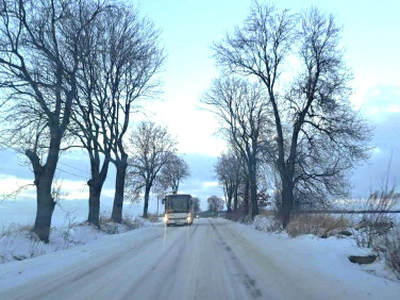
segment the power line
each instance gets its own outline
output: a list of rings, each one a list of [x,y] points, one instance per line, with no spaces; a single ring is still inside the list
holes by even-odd
[[[56,169],[59,171],[66,173],[79,178],[84,179],[85,179],[86,181],[87,177],[84,177],[81,175],[76,174],[69,171],[67,171],[57,167]]]
[[[83,173],[89,174],[87,170],[82,170],[78,168],[74,167],[59,161],[58,163],[72,169],[79,171]]]

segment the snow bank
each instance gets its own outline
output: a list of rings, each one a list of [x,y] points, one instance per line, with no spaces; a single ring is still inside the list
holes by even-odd
[[[275,238],[279,239],[279,243],[268,244],[269,248],[274,248],[275,244],[280,245],[277,247],[285,247],[297,257],[301,257],[301,264],[313,266],[317,267],[320,264],[324,265],[324,269],[328,270],[328,273],[333,272],[337,273],[349,268],[349,263],[348,256],[353,255],[365,256],[377,253],[372,249],[358,246],[354,236],[334,235],[323,238],[310,234],[302,235],[292,238],[282,229],[272,217],[257,216],[251,226],[258,231],[268,233],[269,238]],[[356,265],[355,268],[388,280],[400,283],[395,274],[386,264],[383,257],[378,257],[377,261],[373,264],[360,266]],[[279,248],[273,250],[279,251]],[[345,273],[343,276],[347,276]]]
[[[15,261],[25,260],[45,254],[62,250],[78,245],[88,244],[110,234],[123,233],[136,228],[152,226],[152,223],[139,217],[141,208],[136,205],[124,205],[124,214],[125,224],[118,224],[106,219],[111,213],[112,206],[107,203],[103,204],[101,210],[102,212],[101,231],[84,221],[87,219],[87,201],[79,200],[69,201],[65,200],[57,204],[53,216],[49,243],[45,244],[39,240],[31,231],[34,222],[36,206],[35,201],[31,200],[5,200],[0,205],[0,264]]]

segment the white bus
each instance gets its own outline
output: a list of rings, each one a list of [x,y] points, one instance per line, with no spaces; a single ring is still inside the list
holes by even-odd
[[[191,225],[193,222],[193,203],[191,195],[187,194],[170,194],[165,196],[163,200],[163,204],[165,205],[165,210],[164,221],[167,226],[172,224],[179,225]]]

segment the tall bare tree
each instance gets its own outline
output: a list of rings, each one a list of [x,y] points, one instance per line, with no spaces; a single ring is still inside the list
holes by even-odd
[[[52,216],[55,204],[52,194],[52,184],[59,157],[61,146],[70,121],[71,109],[77,93],[77,80],[76,76],[80,61],[80,54],[79,41],[83,38],[84,29],[91,24],[102,9],[102,5],[93,1],[77,1],[55,0],[49,1],[9,0],[2,0],[0,6],[0,85],[3,92],[0,106],[5,110],[9,142],[14,143],[26,154],[33,168],[37,195],[37,212],[33,230],[43,242],[48,242]],[[17,140],[21,135],[25,138]]]
[[[243,159],[246,165],[249,181],[251,212],[252,218],[258,214],[257,195],[257,166],[259,159],[259,155],[264,148],[268,147],[269,142],[267,133],[269,121],[268,112],[262,86],[255,83],[253,84],[241,78],[228,77],[224,79],[218,79],[214,81],[210,90],[205,94],[201,101],[210,107],[210,111],[214,112],[221,122],[225,135],[229,142],[235,150]]]
[[[367,151],[366,142],[369,137],[369,131],[364,122],[352,109],[348,97],[350,92],[349,81],[351,77],[344,63],[339,44],[340,29],[332,16],[328,16],[313,8],[307,13],[295,16],[289,14],[287,10],[279,12],[272,6],[255,2],[248,17],[242,27],[237,27],[233,35],[227,35],[223,41],[214,45],[216,59],[219,65],[231,72],[254,78],[262,82],[265,86],[269,107],[273,110],[275,151],[270,153],[276,163],[276,168],[280,175],[282,202],[281,216],[284,228],[289,223],[296,196],[299,203],[303,192],[321,196],[323,192],[336,194],[343,190],[334,180],[342,178],[358,159],[365,159]],[[289,69],[283,65],[290,58],[297,57],[299,74],[291,81],[285,80],[281,73]]]
[[[73,134],[80,140],[82,146],[87,152],[89,156],[91,169],[91,177],[88,182],[89,188],[89,205],[88,222],[100,227],[100,198],[103,185],[106,179],[111,158],[111,149],[112,145],[115,141],[113,136],[110,118],[112,114],[112,106],[110,102],[112,95],[111,89],[107,86],[108,80],[107,58],[110,50],[108,45],[110,33],[114,30],[113,25],[118,22],[124,22],[124,19],[117,14],[118,6],[108,6],[100,16],[94,21],[92,25],[84,28],[84,38],[81,39],[80,47],[81,51],[81,66],[77,74],[78,82],[77,104],[73,108],[73,112],[71,117],[73,121],[70,131]],[[124,35],[118,38],[123,39]]]
[[[232,210],[232,200],[233,202],[233,211],[237,210],[238,206],[238,202],[239,186],[243,183],[245,179],[243,175],[243,165],[241,159],[233,152],[223,153],[218,157],[216,165],[214,166],[216,175],[218,180],[223,186],[227,204],[227,208],[228,212]]]
[[[176,141],[171,137],[166,128],[157,125],[150,121],[146,121],[140,123],[136,131],[133,132],[129,141],[130,147],[129,149],[131,156],[128,161],[129,165],[128,178],[135,185],[130,187],[138,191],[144,192],[144,204],[143,217],[147,219],[148,211],[148,206],[151,190],[160,171],[173,157],[176,150]]]
[[[125,175],[128,164],[128,155],[124,146],[124,139],[129,127],[131,116],[137,106],[138,100],[148,98],[154,95],[158,90],[160,83],[156,76],[164,60],[163,49],[158,45],[159,37],[159,32],[149,20],[139,16],[138,12],[128,7],[118,6],[118,10],[114,12],[116,16],[104,22],[109,22],[109,32],[106,51],[103,57],[106,84],[105,88],[109,93],[110,112],[107,125],[110,129],[113,141],[111,149],[111,162],[116,166],[115,195],[111,219],[116,222],[121,222],[124,194]]]
[[[113,162],[117,167],[116,190],[113,212],[113,221],[121,222],[126,159],[127,155],[124,150],[122,140],[129,124],[130,115],[134,112],[133,105],[142,97],[149,96],[154,92],[157,85],[152,79],[163,59],[155,44],[158,34],[153,28],[150,22],[139,17],[137,12],[126,6],[120,4],[107,7],[107,13],[98,18],[96,25],[87,30],[82,48],[86,51],[82,54],[83,62],[79,79],[81,93],[77,94],[81,97],[80,104],[75,111],[76,133],[89,154],[91,165],[91,179],[87,182],[90,188],[89,205],[89,222],[99,225],[99,207],[101,190],[107,175],[109,162]]]
[[[180,183],[186,178],[190,175],[189,166],[182,157],[181,158],[174,153],[169,160],[160,171],[160,175],[158,180],[161,186],[166,190],[170,190],[174,193],[178,193]]]

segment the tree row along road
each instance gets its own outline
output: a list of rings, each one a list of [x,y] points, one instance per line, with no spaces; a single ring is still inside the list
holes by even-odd
[[[344,299],[362,299],[360,294],[329,279],[323,270],[307,269],[289,263],[277,252],[261,246],[258,240],[263,233],[245,234],[249,230],[255,230],[221,219],[198,219],[192,226],[180,227],[170,227],[158,226],[142,229],[111,238],[109,247],[76,247],[65,251],[58,253],[58,260],[67,260],[69,251],[77,252],[73,263],[67,264],[62,268],[53,268],[50,259],[56,255],[48,255],[48,273],[38,276],[11,289],[0,292],[0,299],[180,299]],[[37,258],[46,264],[46,255]]]

